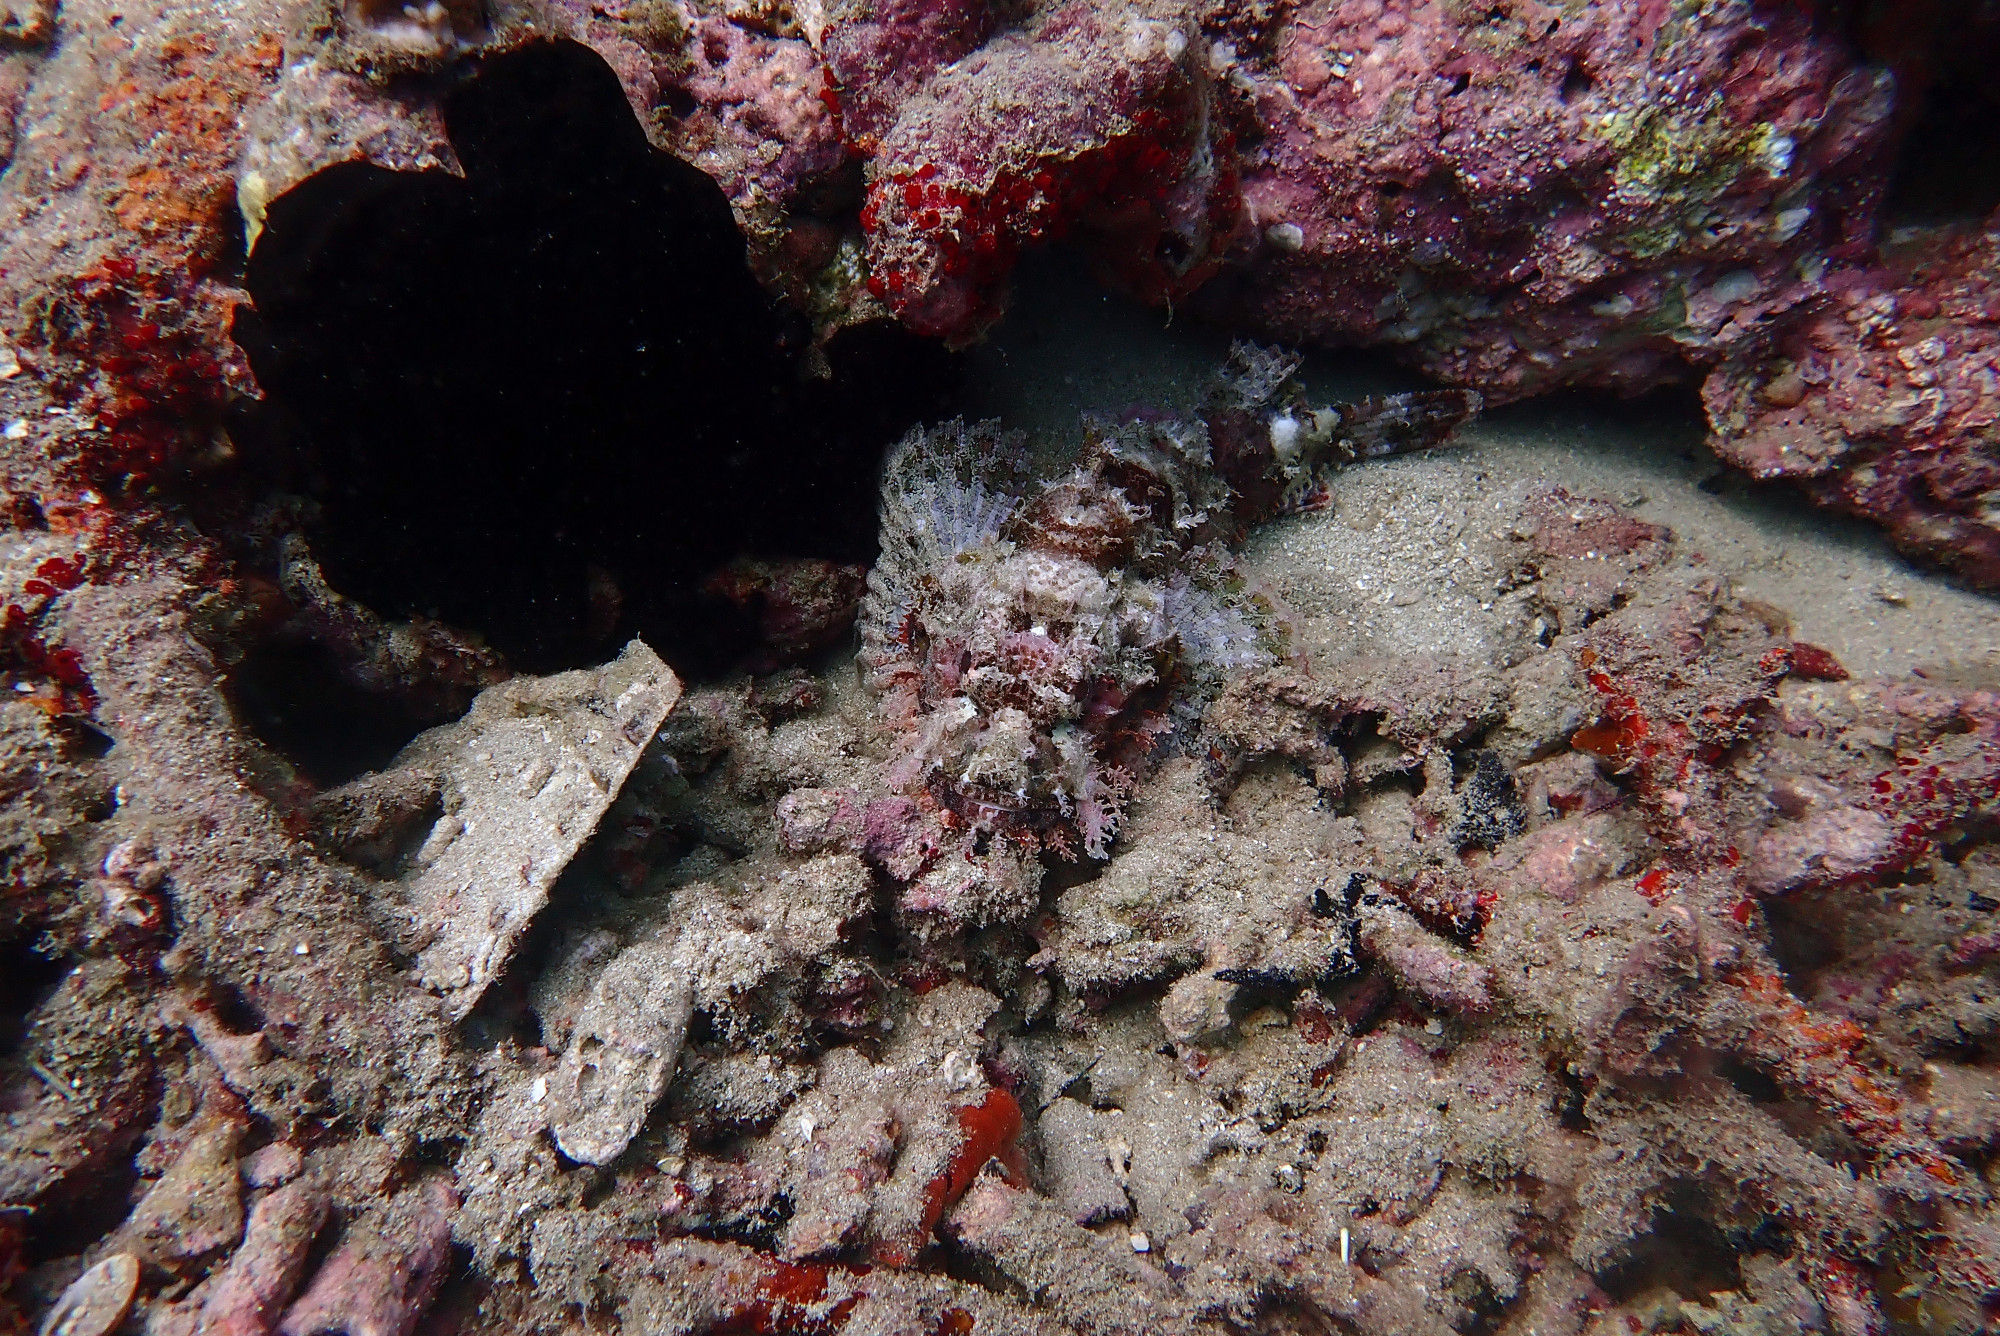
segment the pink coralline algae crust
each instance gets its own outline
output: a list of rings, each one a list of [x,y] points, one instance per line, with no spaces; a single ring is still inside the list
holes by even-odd
[[[1399,345],[1426,372],[1504,401],[1575,383],[1639,390],[1681,375],[1683,361],[1712,361],[1757,322],[1806,298],[1827,262],[1866,244],[1881,184],[1892,99],[1890,78],[1857,65],[1795,5],[1738,3],[1690,8],[1664,4],[1464,6],[1420,0],[1312,0],[1277,29],[1270,66],[1247,63],[1236,71],[1264,134],[1242,166],[1248,245],[1232,256],[1245,270],[1203,297],[1211,311],[1292,342]]]
[[[823,273],[839,254],[842,226],[818,215],[821,199],[849,202],[854,192],[845,177],[851,160],[828,89],[828,74],[816,49],[794,30],[766,31],[705,13],[685,29],[658,36],[652,63],[666,98],[688,104],[685,115],[658,118],[659,138],[670,151],[692,162],[717,181],[729,197],[760,279],[830,326],[881,312],[866,301],[857,283],[834,285],[835,291],[817,291]],[[678,6],[656,5],[654,9],[679,14]]]
[[[312,1336],[335,1331],[387,1336],[409,1336],[433,1301],[451,1262],[451,1224],[459,1202],[456,1192],[442,1179],[434,1178],[404,1189],[377,1214],[355,1223],[323,1265],[306,1291],[290,1308],[277,1328],[281,1336]]]
[[[1920,740],[1898,750],[1891,765],[1861,782],[1864,776],[1806,777],[1776,799],[1791,820],[1767,833],[1752,862],[1753,885],[1760,893],[1778,895],[1899,875],[1963,833],[2000,790],[2000,700],[1986,692],[1951,701],[1923,691],[1883,693],[1879,707],[1905,729],[1921,728]]]
[[[840,91],[829,89],[828,100],[838,107],[842,131],[857,148],[870,154],[880,149],[882,135],[892,128],[903,103],[940,69],[973,52],[989,36],[997,17],[986,0],[946,0],[939,4],[923,0],[853,0],[830,7],[821,45],[829,75]]]
[[[962,344],[975,338],[1001,315],[1007,278],[1023,247],[1074,235],[1122,285],[1154,301],[1188,292],[1213,273],[1238,213],[1232,154],[1210,141],[1209,90],[1194,22],[1178,13],[1113,15],[1075,2],[1048,9],[937,75],[906,103],[869,166],[868,198],[862,212],[872,289],[909,328]]]
[[[1578,667],[1600,702],[1601,717],[1575,734],[1574,745],[1629,774],[1646,819],[1655,861],[1633,884],[1642,899],[1684,922],[1690,944],[1700,941],[1710,1035],[1822,1109],[1882,1162],[1884,1176],[1913,1192],[1907,1172],[1951,1186],[1961,1179],[1887,1074],[1872,1066],[1865,1032],[1846,1019],[1808,1008],[1760,951],[1732,941],[1756,921],[1755,897],[1798,888],[1882,879],[1937,855],[1944,830],[1990,816],[1995,789],[1990,696],[1927,693],[1879,684],[1778,697],[1777,686],[1792,670],[1792,648],[1771,638],[1771,630],[1697,588],[1636,639],[1639,624],[1618,618],[1591,632],[1577,654]],[[1890,743],[1898,777],[1864,780],[1852,758],[1823,746],[1830,735],[1855,728],[1857,713],[1882,726],[1871,734]],[[1870,856],[1856,856],[1824,822],[1807,850],[1794,835],[1813,821],[1815,811],[1887,814]],[[1613,1065],[1640,1070],[1657,1063],[1668,1014],[1652,1014],[1636,1035],[1620,1039],[1616,1022],[1604,1035]],[[1779,755],[1759,814],[1724,759],[1759,738]],[[1840,808],[1840,789],[1865,787],[1856,807]],[[1784,724],[1771,727],[1768,707],[1784,699]],[[1634,996],[1622,1001],[1642,1014],[1658,1007]],[[1798,796],[1800,788],[1827,798],[1818,804]],[[1664,956],[1634,967],[1667,969]],[[1742,828],[1747,821],[1763,827],[1754,839]],[[1806,741],[1794,753],[1785,744],[1792,736]]]
[[[791,206],[804,186],[841,166],[847,156],[833,112],[823,97],[825,75],[818,57],[806,41],[754,32],[719,18],[703,18],[694,26],[685,51],[693,66],[680,85],[699,105],[683,122],[678,146],[711,175],[746,213],[762,205]]]
[[[716,181],[728,197],[760,280],[830,326],[858,313],[842,309],[847,293],[816,302],[814,284],[837,251],[841,229],[823,215],[828,198],[850,210],[853,191],[839,186],[851,159],[826,92],[828,76],[820,55],[787,5],[684,5],[677,0],[548,0],[565,34],[587,45],[612,67],[654,145],[694,164]]]
[[[1795,478],[1820,501],[1881,523],[1901,549],[1989,588],[2000,585],[2000,317],[2000,215],[1983,227],[1928,230],[1888,249],[1882,267],[1850,274],[1821,299],[1794,314],[1768,339],[1717,367],[1703,389],[1715,447],[1723,457],[1760,478]]]

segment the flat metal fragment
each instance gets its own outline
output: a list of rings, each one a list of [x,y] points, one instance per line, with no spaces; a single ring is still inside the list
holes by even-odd
[[[421,952],[418,969],[426,985],[443,996],[454,1020],[467,1015],[508,959],[516,940],[546,903],[551,886],[592,832],[681,693],[680,681],[649,647],[636,639],[609,665],[539,678],[517,678],[481,692],[462,721],[423,734],[398,759],[396,767],[431,771],[439,779],[443,810],[416,857],[416,869],[406,881],[413,910],[432,937]]]
[[[555,1103],[551,1123],[557,1145],[571,1160],[604,1165],[617,1157],[636,1134],[670,1080],[694,1005],[688,972],[664,945],[643,942],[620,953],[599,976],[576,1021],[571,1040],[550,1086]]]

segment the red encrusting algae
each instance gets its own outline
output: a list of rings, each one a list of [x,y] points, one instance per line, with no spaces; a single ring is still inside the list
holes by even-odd
[[[962,1139],[947,1166],[926,1185],[921,1224],[902,1236],[883,1240],[870,1251],[871,1260],[889,1267],[909,1267],[929,1244],[944,1213],[961,1198],[987,1163],[998,1158],[1005,1178],[1016,1186],[1025,1186],[1025,1166],[1016,1143],[1023,1127],[1023,1113],[1013,1094],[994,1086],[978,1104],[964,1105],[956,1113]]]

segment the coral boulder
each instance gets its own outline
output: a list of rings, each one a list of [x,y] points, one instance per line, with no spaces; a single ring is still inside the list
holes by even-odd
[[[1634,390],[1677,377],[1683,360],[1712,361],[1755,322],[1810,295],[1830,257],[1867,238],[1885,164],[1893,81],[1856,63],[1798,7],[1748,3],[1464,6],[1436,0],[1312,0],[1276,28],[1272,59],[1247,56],[1231,75],[1254,103],[1262,137],[1242,167],[1248,246],[1233,256],[1243,271],[1203,298],[1212,311],[1293,342],[1394,344],[1426,372],[1503,399],[1582,382]]]

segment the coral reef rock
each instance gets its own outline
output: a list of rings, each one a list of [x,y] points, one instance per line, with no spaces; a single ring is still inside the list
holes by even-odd
[[[1228,152],[1218,152],[1206,53],[1194,16],[1172,4],[1115,8],[1068,2],[1039,9],[1021,28],[1004,31],[964,58],[944,66],[903,101],[868,163],[869,193],[859,219],[867,237],[868,285],[911,328],[960,342],[977,335],[1000,314],[1006,276],[1026,244],[1074,234],[1118,278],[1157,301],[1187,293],[1214,271],[1235,218],[1234,165]],[[878,24],[878,40],[897,31]]]
[[[553,1087],[559,1110],[552,1128],[557,1145],[572,1159],[589,1164],[606,1164],[624,1150],[664,1089],[679,1053],[693,1005],[686,966],[661,951],[642,944],[627,949],[598,976],[593,993],[576,1022]]]
[[[1703,388],[1716,452],[1758,478],[1795,478],[1816,499],[1880,523],[1904,552],[1954,571],[1984,588],[2000,587],[2000,347],[2000,284],[1994,277],[2000,258],[2000,214],[1983,225],[1915,229],[1895,239],[1878,268],[1852,273],[1713,371]]]
[[[107,430],[66,447],[92,481],[121,487],[201,457],[251,370],[225,334],[239,301],[237,231],[260,244],[273,218],[325,219],[326,186],[283,200],[327,169],[351,184],[380,168],[416,179],[438,219],[462,181],[498,181],[494,156],[532,171],[482,228],[390,229],[372,260],[436,278],[480,272],[491,218],[525,220],[533,261],[569,266],[541,292],[597,291],[603,309],[662,289],[618,282],[585,243],[535,253],[531,237],[578,198],[596,210],[584,229],[660,227],[658,208],[621,222],[605,195],[550,184],[646,144],[703,173],[709,224],[733,211],[755,272],[814,327],[805,360],[824,373],[837,331],[886,321],[962,345],[999,319],[1021,253],[1061,239],[1123,289],[1266,338],[1388,347],[1427,373],[1500,402],[1580,384],[1635,391],[1728,364],[1739,391],[1768,362],[1781,399],[1792,393],[1766,327],[1817,328],[1859,293],[1900,285],[1877,272],[1886,190],[1904,158],[1929,182],[1927,97],[1984,98],[1975,70],[1994,25],[1976,4],[1928,4],[1893,17],[1872,7],[1767,3],[1460,6],[1440,0],[1001,5],[982,0],[706,0],[400,5],[286,0],[117,21],[153,36],[100,48],[50,37],[111,25],[106,0],[57,7],[20,0],[0,15],[0,177],[0,299],[23,313],[4,334],[33,365],[69,366]],[[1869,444],[1895,482],[1848,486],[1840,504],[1888,523],[1912,551],[1975,568],[1960,469],[1944,480],[1920,441]],[[481,543],[492,524],[413,555],[322,543],[335,583],[376,582],[378,610],[397,618],[451,601],[403,591],[402,582],[451,576],[462,598],[509,548]],[[335,338],[291,388],[325,397],[364,364],[386,384],[441,359],[511,367],[534,359],[475,311],[457,337],[392,341],[378,361],[354,338]],[[591,62],[603,105],[562,97],[572,121],[456,116],[483,82],[413,77],[476,61],[513,102],[537,96],[522,69]],[[398,479],[448,435],[407,426],[467,408],[419,391],[338,448],[362,441],[380,476]],[[517,574],[567,602],[566,627],[508,626],[526,645],[589,636],[588,564],[650,568],[649,555],[596,551]],[[691,400],[759,363],[784,334],[749,306],[740,317],[755,335],[676,391]],[[612,486],[591,502],[618,522],[547,525],[556,543],[614,547],[629,508]],[[742,289],[733,260],[676,272],[668,289]],[[382,485],[357,510],[367,521],[432,487]],[[776,441],[843,418],[807,400]],[[1728,448],[1748,428],[1723,425],[1723,453],[1768,471],[1765,447]],[[607,366],[658,337],[608,341],[588,360]],[[804,448],[762,481],[785,480],[828,452]],[[417,332],[444,307],[420,298],[397,328]],[[564,487],[550,485],[518,519],[540,525]],[[698,469],[741,452],[694,450],[680,464]],[[527,139],[570,145],[536,167]],[[488,426],[505,437],[527,420],[502,408]],[[282,359],[265,347],[259,372],[270,392]],[[1913,487],[1943,490],[1948,502],[1897,499]],[[371,396],[338,392],[329,400],[345,412]],[[497,626],[516,615],[505,602],[482,611]],[[671,227],[676,254],[702,241]],[[621,393],[655,378],[611,375]]]
[[[1417,502],[1465,560],[1433,585],[1444,641],[1329,637],[1343,607],[1288,544],[1319,543],[1323,567],[1372,550],[1360,475],[1444,442],[1478,402],[1463,390],[1323,406],[1304,398],[1291,356],[1243,345],[1195,413],[1132,412],[1032,450],[994,424],[947,423],[906,437],[882,478],[883,553],[862,603],[860,649],[686,692],[641,644],[605,668],[499,684],[380,773],[316,793],[243,732],[195,626],[226,625],[200,562],[57,584],[32,574],[43,655],[14,671],[53,689],[5,720],[18,747],[59,757],[57,805],[116,783],[120,801],[37,854],[23,914],[76,958],[28,1011],[6,1075],[0,1200],[37,1209],[13,1297],[71,1321],[246,1333],[554,1330],[578,1320],[696,1336],[741,1332],[1610,1333],[1782,1329],[1972,1335],[2000,1300],[1991,1155],[2000,1142],[1999,700],[1987,689],[1858,677],[1653,522],[1538,480],[1445,490]],[[99,755],[60,741],[86,719],[112,741]],[[427,988],[440,958],[466,971]]]
[[[1991,6],[1422,0],[0,0],[0,1329],[106,1335],[1979,1336],[2000,1313],[2000,696],[1978,648],[1929,675],[1881,678],[1583,471],[1502,481],[1429,450],[1489,399],[1707,376],[1718,450],[1885,526],[1909,552],[1993,584],[1993,225],[1931,221],[1881,238],[1877,196]],[[1456,388],[1328,405],[1305,397],[1295,357],[1247,345],[1203,401],[1091,419],[1033,442],[925,407],[896,375],[840,388],[844,346],[966,340],[998,318],[1019,255],[1067,237],[1103,276],[1299,340],[1387,345]],[[304,393],[228,334],[250,289],[350,242],[403,278],[388,306],[316,268],[347,324],[263,312]],[[632,607],[697,626],[701,589],[757,642],[679,680],[642,642],[601,664]],[[516,231],[349,229],[318,212],[341,179]],[[417,275],[546,315],[435,347]],[[422,596],[432,538],[552,674],[511,677],[500,622]],[[702,270],[728,311],[592,319],[659,276]],[[367,763],[323,773],[306,747],[395,717]],[[847,547],[751,550],[746,533],[859,534]],[[675,346],[710,408],[651,391]],[[343,574],[340,541],[394,577],[375,598]]]
[[[1249,236],[1242,274],[1216,286],[1214,308],[1292,341],[1390,343],[1430,373],[1501,400],[1579,382],[1635,389],[1679,377],[1684,361],[1712,362],[1761,321],[1807,300],[1844,249],[1867,240],[1887,171],[1893,83],[1886,73],[1856,63],[1839,37],[1818,27],[1803,8],[1752,4],[1468,7],[1435,1],[1318,0],[1291,10],[1269,35],[1268,57],[1245,53],[1237,72],[1263,134],[1241,169]]]

